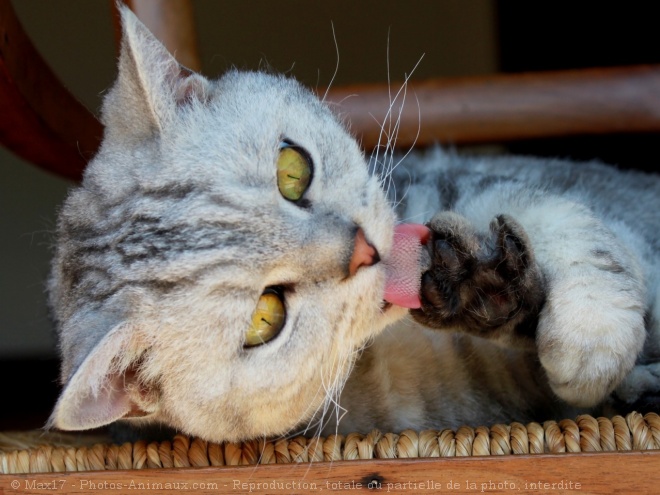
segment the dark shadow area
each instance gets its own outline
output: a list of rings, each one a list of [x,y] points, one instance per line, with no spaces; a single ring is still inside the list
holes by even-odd
[[[0,374],[3,378],[2,387],[3,398],[0,408],[0,431],[15,430],[24,430],[43,427],[47,420],[56,401],[60,388],[58,383],[59,363],[57,359],[6,359],[0,361]]]
[[[500,68],[503,72],[521,72],[660,63],[660,53],[658,49],[657,22],[652,3],[635,1],[618,4],[578,2],[563,0],[541,1],[498,0],[497,7]],[[659,171],[657,156],[658,135],[607,135],[538,140],[512,144],[507,148],[514,153],[588,160],[596,159],[625,168],[635,168],[650,171]]]

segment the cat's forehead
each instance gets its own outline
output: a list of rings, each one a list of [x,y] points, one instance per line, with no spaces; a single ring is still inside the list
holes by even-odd
[[[218,79],[214,81],[214,97],[229,100],[235,99],[240,105],[258,105],[265,102],[268,108],[276,110],[279,105],[300,105],[314,112],[320,112],[319,115],[325,112],[324,107],[315,95],[298,81],[280,74],[272,74],[264,72],[254,72],[233,70],[224,74]]]
[[[273,135],[294,133],[298,136],[280,136],[284,137],[314,140],[317,145],[340,138],[339,134],[346,134],[344,128],[326,105],[319,101],[316,95],[295,80],[283,76],[257,72],[243,72],[233,71],[226,74],[214,83],[209,106],[212,113],[220,122],[230,122],[237,135],[242,132],[247,134],[241,138],[248,138],[258,142],[264,139],[272,139]]]

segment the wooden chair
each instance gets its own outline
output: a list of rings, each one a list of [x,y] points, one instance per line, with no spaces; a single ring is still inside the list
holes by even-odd
[[[353,434],[343,438],[311,439],[301,438],[216,445],[178,435],[170,442],[115,445],[80,435],[0,434],[0,473],[23,473],[0,476],[0,493],[15,493],[53,488],[63,492],[90,491],[109,492],[124,491],[130,484],[161,493],[194,486],[208,493],[301,493],[320,488],[328,492],[369,489],[414,493],[491,491],[551,492],[579,490],[583,493],[650,493],[658,489],[660,459],[660,418],[656,414],[632,414],[626,417],[596,418],[585,416],[559,422],[481,426],[441,431]],[[440,142],[455,144],[494,143],[543,137],[621,133],[660,133],[660,66],[627,67],[409,82],[408,93],[415,92],[420,105],[408,105],[402,112],[397,145],[405,148]],[[58,81],[23,32],[8,0],[0,0],[0,142],[24,159],[62,176],[79,179],[85,166],[98,147],[103,131],[101,124]],[[189,0],[136,0],[127,2],[182,63],[196,70],[200,67]],[[332,88],[327,95],[350,120],[354,132],[367,150],[378,146],[378,129],[373,120],[382,121],[389,104],[388,88],[377,85]]]
[[[410,83],[407,91],[416,95],[420,105],[408,105],[403,109],[397,145],[403,148],[441,142],[454,145],[503,142],[544,137],[622,133],[656,133],[660,131],[660,65],[629,67],[430,80]],[[0,142],[26,160],[63,176],[79,179],[86,164],[98,147],[102,134],[101,124],[61,84],[32,45],[20,25],[8,0],[0,0],[0,107],[3,117],[0,123]],[[127,2],[184,65],[198,70],[201,65],[195,41],[190,0],[154,0],[143,3],[138,1]],[[356,85],[331,89],[327,97],[349,118],[353,130],[367,151],[378,145],[379,130],[374,121],[383,121],[389,102],[388,88],[383,85]]]

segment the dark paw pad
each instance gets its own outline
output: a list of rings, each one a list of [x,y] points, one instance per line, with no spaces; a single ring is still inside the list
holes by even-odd
[[[515,328],[519,332],[521,323],[535,320],[543,300],[543,291],[540,273],[537,267],[524,229],[513,219],[505,215],[496,216],[487,235],[479,235],[469,228],[466,219],[461,226],[453,214],[449,225],[437,221],[431,223],[432,237],[427,245],[431,259],[431,267],[423,274],[421,292],[422,308],[411,312],[415,319],[430,327],[459,329],[481,335],[498,330]],[[534,329],[523,329],[528,332]]]

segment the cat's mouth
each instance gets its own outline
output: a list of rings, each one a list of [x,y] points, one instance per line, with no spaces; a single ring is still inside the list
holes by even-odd
[[[383,311],[387,311],[392,305],[413,309],[421,307],[420,291],[422,274],[426,269],[429,259],[428,252],[423,247],[430,237],[430,230],[426,226],[419,224],[400,224],[395,227],[392,250],[388,259],[383,261],[386,268],[386,277]]]

